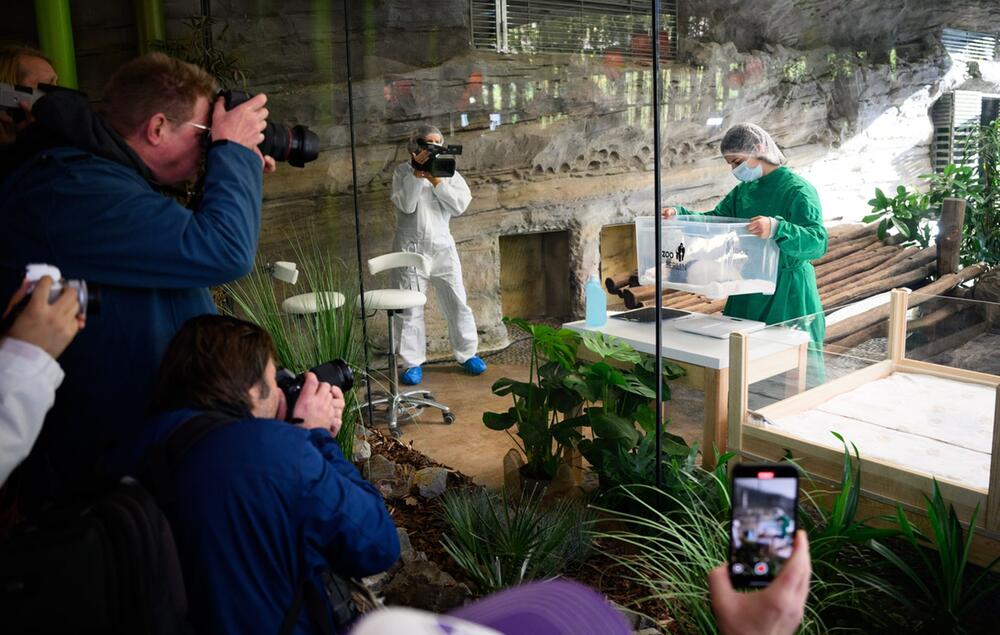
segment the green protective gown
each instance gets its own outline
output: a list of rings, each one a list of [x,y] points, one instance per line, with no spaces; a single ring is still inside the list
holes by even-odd
[[[779,268],[774,295],[750,294],[729,297],[723,314],[773,324],[810,315],[800,327],[808,330],[815,345],[810,374],[813,381],[822,381],[824,376],[821,351],[825,335],[825,322],[813,267],[809,261],[823,257],[827,249],[828,235],[823,223],[820,200],[814,187],[801,177],[782,166],[753,182],[741,183],[728,193],[718,205],[706,215],[747,219],[757,216],[770,216],[779,220],[774,239],[779,249]],[[677,206],[678,214],[698,214],[693,211]]]

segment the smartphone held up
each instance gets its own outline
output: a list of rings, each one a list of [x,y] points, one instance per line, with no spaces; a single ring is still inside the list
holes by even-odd
[[[730,536],[729,565],[730,580],[735,588],[764,588],[777,576],[786,560],[791,556],[796,528],[796,512],[798,504],[798,473],[794,465],[738,465],[733,468],[731,489],[732,513]]]

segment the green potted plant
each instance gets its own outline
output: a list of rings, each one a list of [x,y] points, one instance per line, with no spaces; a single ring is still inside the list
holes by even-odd
[[[572,331],[531,323],[519,318],[504,318],[504,322],[513,325],[531,336],[531,349],[528,381],[521,381],[506,377],[497,380],[492,386],[492,392],[499,396],[510,396],[514,404],[505,412],[487,412],[483,414],[483,423],[490,429],[507,432],[514,438],[523,454],[526,462],[521,471],[523,479],[546,482],[553,478],[566,448],[581,438],[580,432],[572,425],[566,425],[566,419],[575,415],[583,400],[581,396],[566,385],[566,380],[576,369],[580,336]]]

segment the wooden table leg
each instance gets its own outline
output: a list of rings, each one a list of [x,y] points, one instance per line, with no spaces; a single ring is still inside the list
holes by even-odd
[[[727,446],[728,426],[728,411],[729,369],[706,369],[705,375],[703,439],[702,445],[703,467],[708,470],[715,468],[715,449],[725,452]]]

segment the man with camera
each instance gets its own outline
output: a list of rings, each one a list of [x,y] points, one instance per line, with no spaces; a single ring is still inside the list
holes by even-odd
[[[79,491],[101,473],[99,458],[108,447],[129,438],[141,423],[160,358],[169,338],[188,317],[216,312],[208,287],[238,279],[252,269],[259,231],[263,172],[273,170],[274,163],[257,150],[266,122],[265,95],[259,95],[228,111],[216,94],[215,80],[200,68],[154,52],[125,64],[109,80],[99,116],[80,92],[56,90],[34,102],[34,123],[18,136],[16,162],[0,183],[0,293],[10,293],[28,262],[47,262],[58,267],[67,278],[84,280],[101,295],[101,310],[88,313],[88,327],[61,358],[66,375],[35,450],[24,465],[27,498],[37,499],[52,492]],[[203,195],[189,210],[174,198],[195,178],[204,164]]]
[[[477,356],[478,340],[474,318],[467,301],[457,249],[449,228],[450,217],[462,214],[471,202],[471,192],[463,177],[455,171],[452,159],[444,175],[435,175],[436,154],[442,153],[443,135],[435,126],[421,126],[411,136],[408,146],[412,159],[396,167],[393,176],[391,199],[398,211],[394,250],[421,253],[430,260],[430,270],[426,275],[411,268],[397,270],[399,287],[426,293],[428,279],[432,283],[448,325],[449,339],[456,359],[470,375],[480,375],[486,370],[486,364]],[[426,360],[426,336],[423,305],[401,312],[399,355],[406,369],[401,378],[402,384],[417,385],[422,379],[422,365]]]
[[[155,475],[156,456],[177,456],[174,447],[206,411],[218,417],[178,459],[165,486],[146,476],[171,521],[189,597],[189,615],[199,633],[236,633],[319,632],[317,623],[329,618],[338,630],[344,612],[332,580],[370,575],[387,569],[398,559],[400,548],[396,530],[379,492],[343,456],[335,439],[345,404],[340,388],[320,381],[310,372],[302,380],[289,423],[285,421],[287,396],[276,382],[276,351],[269,334],[258,326],[228,316],[205,315],[189,319],[172,339],[164,355],[151,405],[154,417],[136,451],[145,455],[140,473]],[[293,631],[279,628],[290,620]],[[178,504],[164,501],[163,493]]]

